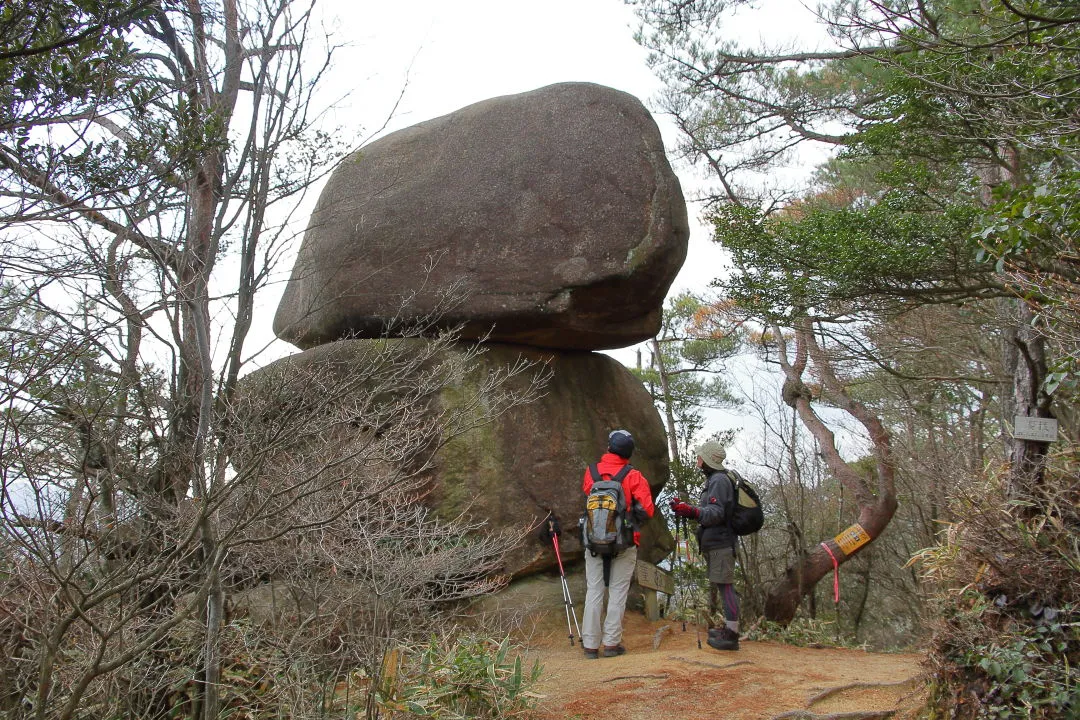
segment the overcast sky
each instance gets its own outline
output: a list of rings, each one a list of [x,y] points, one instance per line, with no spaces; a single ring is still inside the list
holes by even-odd
[[[645,62],[645,53],[633,40],[633,12],[620,0],[402,0],[396,3],[370,3],[347,0],[323,0],[332,30],[353,46],[342,51],[339,66],[359,87],[377,91],[384,97],[366,96],[371,101],[395,94],[407,75],[410,87],[394,126],[404,127],[490,97],[521,92],[562,81],[592,81],[642,96],[650,96],[659,86]]]

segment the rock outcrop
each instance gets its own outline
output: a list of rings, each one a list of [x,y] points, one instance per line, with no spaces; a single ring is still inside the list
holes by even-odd
[[[516,95],[493,98],[388,135],[350,156],[331,176],[316,206],[274,322],[275,333],[303,349],[346,337],[376,337],[395,333],[395,325],[434,322],[429,329],[463,326],[461,337],[560,349],[584,350],[623,347],[650,338],[659,330],[663,299],[684,259],[689,232],[685,205],[678,181],[667,162],[657,125],[639,100],[623,92],[589,83],[563,83]]]
[[[658,494],[669,477],[666,434],[648,391],[621,363],[591,350],[626,347],[658,333],[664,298],[685,257],[689,231],[681,187],[666,158],[659,130],[640,100],[620,91],[588,83],[565,83],[481,102],[389,135],[349,157],[331,176],[314,211],[274,321],[277,335],[305,350],[245,379],[246,391],[265,395],[243,422],[261,425],[290,449],[280,454],[298,467],[325,467],[325,481],[358,492],[352,483],[376,476],[385,486],[399,478],[424,481],[407,489],[443,518],[468,516],[494,531],[533,528],[551,512],[561,521],[563,560],[573,562],[583,554],[577,527],[583,504],[581,481],[586,467],[606,449],[607,433],[619,427],[632,431],[637,444],[632,460]],[[534,402],[496,411],[495,421],[479,423],[492,409],[476,386],[521,357],[546,364],[551,376],[545,394]],[[413,377],[372,390],[364,386],[365,367],[385,367],[378,354],[397,342],[406,342],[405,357],[424,356]],[[535,534],[508,558],[502,572],[517,577],[556,567],[552,547]],[[673,539],[660,513],[643,530],[640,559],[657,563],[673,548]],[[410,446],[410,451],[378,453],[361,467],[329,459],[345,446],[369,447]],[[433,353],[470,372],[442,384],[423,379],[428,369],[440,365]],[[475,428],[460,434],[442,427],[447,418],[476,412]],[[405,405],[395,402],[415,378],[422,378]],[[478,359],[464,356],[477,346],[487,349]],[[450,329],[457,344],[434,337]],[[279,419],[283,414],[295,420],[289,430]],[[307,412],[315,422],[297,422]]]
[[[476,358],[464,384],[477,383],[521,359],[547,366],[551,373],[544,396],[531,403],[517,406],[490,422],[454,438],[437,452],[429,474],[430,490],[424,501],[437,515],[450,519],[462,514],[491,528],[528,528],[541,522],[552,511],[564,528],[561,546],[565,562],[579,558],[583,552],[575,526],[582,509],[581,481],[586,465],[595,461],[606,446],[606,436],[613,427],[631,428],[637,442],[632,462],[644,474],[657,494],[669,477],[664,428],[646,390],[626,368],[606,355],[589,352],[547,352],[529,347],[485,343],[485,352]],[[357,397],[371,390],[356,380],[350,362],[374,356],[367,347],[382,340],[353,340],[331,343],[278,361],[244,378],[241,394],[249,406],[338,418],[334,426],[362,428],[371,417],[349,418],[350,409],[368,405]],[[473,388],[461,386],[446,389],[412,406],[428,416],[414,419],[419,426],[437,414],[476,412],[478,421],[484,409],[471,407]],[[520,577],[555,565],[551,544],[541,543],[534,532],[522,547],[508,558],[502,572]],[[658,561],[673,549],[673,539],[659,514],[644,530],[640,558]],[[343,451],[343,459],[319,458],[343,478],[351,476],[350,457]],[[310,451],[298,432],[296,447],[283,446],[278,452],[303,466],[298,456]],[[250,437],[262,437],[251,423],[274,423],[273,418],[261,413],[242,417]],[[448,355],[469,352],[469,343],[458,343],[431,360],[431,364],[457,360]],[[351,389],[310,397],[305,396],[314,387]],[[520,375],[510,381],[509,390],[517,390],[529,381]],[[427,343],[421,339],[392,341],[404,344],[404,352],[410,355],[409,344]],[[335,443],[318,444],[316,452],[325,454]],[[274,393],[271,398],[251,398],[253,392]],[[368,458],[354,472],[368,472]],[[318,382],[289,380],[318,376]]]

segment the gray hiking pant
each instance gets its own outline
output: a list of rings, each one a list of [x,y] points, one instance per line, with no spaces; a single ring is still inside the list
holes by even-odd
[[[739,611],[738,598],[734,585],[735,577],[735,549],[728,547],[710,549],[705,552],[707,567],[707,576],[710,583],[709,608],[709,618],[708,623],[710,627],[719,627],[717,610],[722,609],[725,625],[734,632],[738,632]]]
[[[633,546],[624,550],[611,561],[610,582],[606,610],[601,633],[601,617],[603,613],[604,586],[603,573],[603,559],[585,551],[585,563],[587,587],[581,631],[584,648],[596,649],[602,645],[615,646],[621,642],[623,631],[622,623],[628,592],[636,567],[637,547]]]

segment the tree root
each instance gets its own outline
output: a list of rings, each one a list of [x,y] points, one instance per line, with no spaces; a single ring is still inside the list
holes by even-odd
[[[771,720],[886,720],[895,716],[897,710],[869,711],[860,711],[825,714],[816,714],[808,710],[794,710],[774,716]]]
[[[685,663],[695,665],[699,665],[719,669],[725,669],[741,665],[745,665],[754,664],[750,661],[746,660],[742,660],[730,663],[723,664],[713,663],[697,660],[692,660],[684,657],[672,656],[672,659]]]
[[[910,684],[914,682],[916,678],[909,678],[902,681],[887,683],[878,683],[858,682],[840,686],[829,688],[810,698],[807,705],[811,707],[821,701],[836,694],[847,690],[856,689],[870,689],[879,688],[898,687]]]
[[[672,632],[672,625],[664,625],[657,630],[654,634],[652,642],[652,647],[655,651],[659,647],[663,634]]]
[[[622,680],[641,679],[667,679],[670,675],[666,673],[659,674],[653,674],[631,675],[619,676],[603,679],[602,682],[613,682]]]

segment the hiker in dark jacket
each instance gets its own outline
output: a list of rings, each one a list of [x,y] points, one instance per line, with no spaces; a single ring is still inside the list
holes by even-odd
[[[696,464],[706,477],[699,504],[695,506],[675,499],[671,500],[671,507],[676,516],[694,519],[699,522],[697,537],[700,550],[706,559],[708,580],[710,584],[708,644],[718,650],[738,650],[738,597],[734,587],[735,551],[737,537],[731,528],[729,515],[734,503],[734,484],[723,464],[727,453],[720,443],[709,441],[696,448]],[[718,604],[723,606],[724,627],[714,627]]]
[[[612,657],[624,654],[625,649],[621,642],[623,631],[622,623],[629,587],[636,567],[637,549],[640,542],[640,533],[635,523],[633,533],[633,543],[609,561],[608,582],[605,583],[604,559],[585,551],[585,561],[587,588],[581,630],[585,658]],[[639,523],[654,515],[655,509],[650,488],[646,479],[637,469],[631,469],[622,480],[623,494],[632,514]],[[634,448],[633,437],[625,430],[616,430],[609,433],[608,452],[603,454],[596,465],[601,474],[613,477],[627,465]],[[592,474],[586,469],[582,488],[587,497],[593,486]],[[603,604],[606,583],[608,591],[606,614]]]

